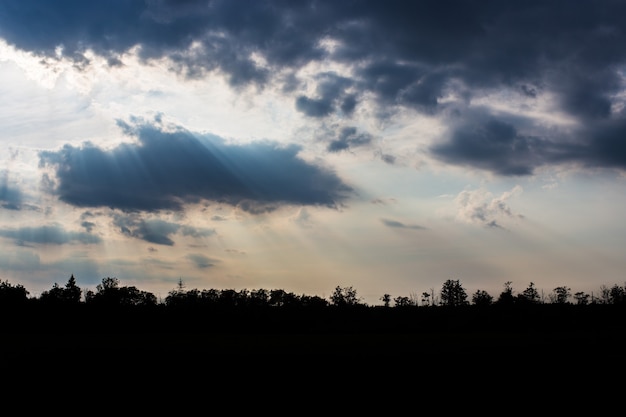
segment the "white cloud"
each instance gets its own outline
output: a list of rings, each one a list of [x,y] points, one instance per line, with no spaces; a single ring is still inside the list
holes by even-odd
[[[503,224],[512,219],[518,219],[523,218],[523,215],[515,213],[509,206],[508,201],[514,197],[519,196],[523,190],[521,186],[517,185],[510,190],[504,192],[498,196],[494,196],[491,192],[484,188],[469,190],[464,190],[457,195],[454,201],[457,206],[457,220],[466,223],[477,224],[489,227],[504,228]]]

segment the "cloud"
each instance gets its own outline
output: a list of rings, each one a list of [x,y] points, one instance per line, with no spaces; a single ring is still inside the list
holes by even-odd
[[[546,2],[541,4],[488,1],[476,3],[459,0],[429,1],[407,3],[399,0],[346,3],[327,0],[312,2],[280,2],[253,0],[234,3],[226,0],[176,2],[167,0],[144,2],[113,1],[103,4],[73,0],[4,0],[0,12],[0,36],[18,47],[55,57],[61,44],[65,55],[79,59],[88,48],[104,56],[116,58],[138,45],[143,58],[169,57],[188,73],[197,75],[216,70],[227,74],[233,84],[266,82],[273,69],[299,69],[312,62],[357,63],[352,81],[387,102],[433,109],[452,79],[471,87],[520,84],[527,91],[537,91],[543,80],[561,84],[557,90],[565,103],[586,113],[603,114],[602,97],[607,97],[613,86],[616,65],[623,63],[626,53],[622,47],[626,24],[621,18],[626,10],[624,3],[605,0],[580,0],[575,8],[561,2]],[[598,103],[588,107],[592,91],[597,91]],[[598,78],[601,73],[613,76]],[[322,77],[320,86],[328,82]]]
[[[0,183],[0,203],[1,207],[6,209],[13,210],[19,210],[21,206],[22,202],[22,194],[20,189],[11,186],[5,183],[4,184]]]
[[[426,228],[422,226],[418,225],[409,225],[396,220],[388,219],[381,219],[381,222],[386,226],[392,228],[408,229],[417,230],[426,230]]]
[[[283,85],[283,93],[292,94],[297,111],[317,119],[336,116],[351,117],[366,100],[379,107],[378,116],[407,108],[432,116],[444,118],[459,102],[474,108],[473,100],[491,91],[506,91],[511,99],[548,100],[553,104],[551,111],[579,121],[580,127],[570,139],[565,132],[555,139],[547,132],[526,132],[522,125],[498,119],[472,126],[471,113],[464,126],[456,126],[446,140],[433,148],[433,155],[446,163],[467,165],[504,175],[530,175],[539,165],[571,163],[625,168],[626,153],[615,139],[622,132],[625,123],[623,67],[626,62],[626,3],[612,0],[579,0],[574,8],[566,2],[518,2],[449,0],[409,2],[399,0],[346,2],[330,0],[296,2],[204,0],[136,2],[113,0],[105,4],[72,0],[6,0],[0,3],[0,37],[18,48],[39,54],[48,60],[68,59],[81,68],[90,65],[87,50],[107,58],[113,66],[123,63],[125,54],[136,53],[147,64],[153,59],[166,59],[172,69],[193,79],[219,72],[233,87]],[[169,193],[161,202],[148,198],[140,204],[143,208],[181,206]],[[328,151],[335,152],[359,144],[340,137],[329,144]],[[84,147],[80,153],[97,155],[95,150]]]
[[[304,96],[299,96],[296,100],[296,109],[311,117],[323,117],[335,112],[339,106],[344,114],[350,115],[356,106],[357,98],[353,95],[346,93],[346,89],[350,87],[352,83],[349,79],[333,73],[323,73],[316,77],[317,85],[316,92],[319,97],[314,99]]]
[[[83,227],[88,233],[92,233],[93,229],[96,227],[96,223],[92,222],[93,221],[87,220],[97,216],[97,213],[94,213],[90,211],[85,211],[80,215],[81,223],[80,223],[82,228]]]
[[[181,232],[183,236],[190,236],[194,238],[200,238],[212,236],[216,233],[214,229],[199,228],[195,227],[187,226],[181,226]]]
[[[509,191],[503,192],[500,196],[496,197],[490,192],[483,188],[474,190],[465,190],[458,194],[454,200],[457,205],[457,219],[465,223],[478,224],[490,228],[504,229],[505,227],[501,224],[503,220],[514,218],[523,219],[523,215],[514,213],[506,202],[512,198],[521,194],[523,190],[521,186],[515,186]]]
[[[25,196],[18,184],[17,181],[10,179],[10,173],[6,170],[2,170],[0,173],[0,207],[9,210],[20,210],[24,209],[31,210],[36,210],[37,208],[29,204],[25,204]]]
[[[330,152],[339,152],[345,150],[370,144],[372,141],[372,136],[367,133],[359,133],[355,127],[345,127],[340,130],[337,138],[333,140],[328,144],[327,149]]]
[[[312,216],[306,208],[300,208],[297,213],[290,218],[293,222],[301,227],[306,228],[311,228],[313,225]]]
[[[396,157],[392,155],[386,154],[381,154],[380,157],[382,161],[390,165],[391,165],[395,164],[396,160]]]
[[[8,238],[14,239],[17,244],[21,246],[31,244],[58,245],[74,243],[91,244],[96,244],[101,242],[101,238],[95,235],[89,233],[68,231],[60,225],[56,224],[33,227],[7,228],[0,229],[0,236]]]
[[[148,242],[163,245],[173,246],[174,242],[169,236],[179,231],[180,225],[158,219],[152,219],[146,220],[142,219],[137,216],[114,215],[114,223],[122,233],[128,236],[144,240]]]
[[[419,64],[385,60],[381,59],[360,67],[355,73],[360,89],[375,94],[381,106],[398,105],[416,109],[424,113],[432,114],[439,109],[439,101],[446,94],[447,82],[455,76],[451,73],[446,74],[440,70]]]
[[[82,221],[84,222],[81,222],[81,226],[89,233],[91,233],[92,232],[94,227],[95,227],[95,223],[86,221]]]
[[[160,245],[173,246],[175,242],[170,236],[180,232],[184,236],[190,236],[194,238],[199,238],[211,236],[215,234],[215,229],[198,228],[174,223],[159,219],[144,219],[138,214],[123,214],[115,213],[112,215],[114,225],[125,235],[143,240]]]
[[[199,269],[204,269],[209,268],[215,265],[216,261],[204,255],[200,254],[190,254],[186,257]]]
[[[207,200],[233,205],[251,213],[270,211],[284,204],[335,206],[346,198],[351,189],[329,170],[309,163],[298,157],[299,148],[295,145],[283,147],[271,142],[257,142],[240,145],[229,145],[217,136],[196,134],[179,127],[171,127],[167,130],[158,124],[143,123],[131,124],[119,122],[126,134],[135,137],[139,143],[125,143],[107,151],[88,142],[78,147],[66,145],[58,151],[45,151],[40,153],[40,166],[55,169],[56,181],[51,184],[52,192],[65,202],[78,207],[107,207],[129,211],[182,210],[185,205]]]
[[[3,250],[0,254],[0,264],[4,272],[13,271],[22,271],[30,273],[34,270],[38,270],[42,268],[42,262],[38,253],[30,250],[24,250],[24,248],[15,248],[15,250]]]
[[[429,151],[435,158],[451,164],[473,167],[505,176],[521,176],[532,175],[537,168],[552,164],[575,164],[584,167],[626,169],[626,145],[622,139],[626,133],[626,117],[615,117],[610,119],[589,121],[583,125],[571,129],[567,132],[552,131],[550,138],[527,134],[522,134],[515,126],[527,127],[531,122],[527,120],[505,121],[491,117],[487,114],[479,115],[474,112],[475,121],[464,120],[452,128],[448,139],[430,146]]]
[[[493,119],[474,125],[467,123],[457,127],[453,130],[450,138],[447,142],[437,143],[431,146],[430,150],[435,157],[449,163],[461,165],[466,165],[491,171],[501,175],[530,175],[536,166],[545,163],[545,152],[549,152],[549,144],[535,137],[522,135],[518,133],[514,126],[508,123]]]
[[[626,136],[626,114],[622,117],[603,120],[587,123],[580,129],[581,144],[570,146],[569,153],[577,160],[581,161],[585,166],[594,167],[601,167],[616,168],[622,170],[626,170],[626,143],[624,139]]]
[[[246,253],[247,252],[236,249],[225,249],[225,252],[232,254],[239,255],[246,255]]]

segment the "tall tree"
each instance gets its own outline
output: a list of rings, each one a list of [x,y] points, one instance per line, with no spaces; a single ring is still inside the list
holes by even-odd
[[[468,304],[466,291],[463,287],[459,280],[448,279],[444,283],[440,294],[441,300],[441,304],[445,306],[450,306],[454,307]]]
[[[517,296],[518,301],[529,304],[535,304],[539,303],[540,299],[540,295],[533,282],[530,282],[529,286],[521,293]]]
[[[80,302],[82,292],[81,288],[77,286],[76,279],[72,273],[66,284],[63,293],[65,301],[72,304],[76,304]]]

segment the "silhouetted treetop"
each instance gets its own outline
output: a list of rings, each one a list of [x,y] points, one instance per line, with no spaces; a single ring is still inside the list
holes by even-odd
[[[127,286],[119,287],[119,279],[107,277],[102,280],[101,284],[97,285],[95,294],[93,291],[87,291],[85,295],[85,302],[89,304],[107,306],[153,306],[157,304],[157,299],[155,295],[149,292],[142,291],[133,286]]]
[[[467,305],[469,304],[467,300],[467,294],[465,290],[459,280],[448,279],[444,283],[442,287],[440,295],[441,299],[441,304],[444,306],[448,306],[453,307]]]
[[[6,281],[0,281],[0,306],[8,306],[25,305],[27,302],[29,293],[24,286],[20,284],[14,285],[5,280]]]

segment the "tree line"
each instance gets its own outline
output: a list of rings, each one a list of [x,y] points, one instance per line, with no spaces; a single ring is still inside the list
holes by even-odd
[[[191,307],[223,307],[227,308],[272,307],[309,307],[313,308],[334,307],[393,307],[397,308],[414,307],[455,307],[470,306],[483,307],[495,305],[506,306],[523,306],[547,304],[566,305],[617,305],[626,304],[626,285],[601,286],[599,295],[595,296],[582,292],[573,293],[568,286],[555,287],[547,296],[542,295],[532,281],[523,291],[515,294],[511,281],[505,283],[502,292],[496,297],[483,290],[477,290],[470,296],[459,280],[449,279],[444,282],[439,292],[423,292],[420,298],[414,295],[393,297],[385,293],[380,299],[382,306],[368,306],[352,286],[336,286],[329,297],[325,298],[315,295],[300,295],[280,289],[244,289],[240,290],[228,289],[186,289],[181,278],[175,288],[168,292],[164,300],[159,300],[153,293],[141,290],[134,286],[122,286],[118,278],[104,277],[94,290],[81,290],[72,274],[64,286],[54,283],[51,289],[42,292],[38,297],[32,296],[22,284],[11,284],[8,280],[0,281],[0,306],[40,305],[49,306],[67,306],[74,305],[142,307],[163,306],[174,308]]]
[[[300,295],[280,289],[235,290],[231,289],[187,289],[181,279],[163,300],[149,292],[121,284],[119,279],[106,277],[93,289],[82,290],[72,274],[65,285],[55,284],[38,296],[31,296],[23,285],[0,281],[0,313],[4,318],[0,334],[44,334],[54,338],[74,334],[145,334],[246,335],[316,335],[327,341],[333,335],[414,335],[435,334],[448,336],[452,334],[494,335],[521,334],[566,334],[594,339],[626,334],[626,288],[621,286],[603,287],[598,297],[586,297],[582,294],[572,294],[568,287],[558,287],[545,298],[532,283],[516,294],[510,282],[505,283],[503,291],[495,297],[480,289],[470,295],[459,280],[447,279],[439,290],[422,293],[421,298],[381,296],[382,305],[367,305],[352,286],[337,286],[327,299],[316,295]]]

